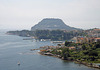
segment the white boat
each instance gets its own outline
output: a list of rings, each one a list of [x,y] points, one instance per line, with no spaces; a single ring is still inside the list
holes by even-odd
[[[20,65],[20,62],[16,63],[19,65]]]

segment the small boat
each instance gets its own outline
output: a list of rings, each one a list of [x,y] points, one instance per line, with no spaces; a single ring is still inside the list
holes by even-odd
[[[20,62],[16,63],[19,65],[20,65]]]

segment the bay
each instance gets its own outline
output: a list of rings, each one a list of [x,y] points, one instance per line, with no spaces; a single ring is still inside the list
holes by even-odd
[[[49,45],[54,45],[56,44],[52,44],[50,41],[40,42],[42,41],[37,41],[37,42],[33,40],[34,41],[30,40],[22,40],[27,37],[21,37],[13,35],[6,35],[5,33],[1,32],[0,33],[0,70],[99,70],[97,69],[91,68],[83,65],[77,64],[76,64],[73,62],[64,61],[58,58],[47,56],[45,56],[38,54],[38,50],[34,51],[30,51],[30,49],[34,49],[38,48],[42,46]],[[17,65],[18,61],[20,61],[20,66]]]

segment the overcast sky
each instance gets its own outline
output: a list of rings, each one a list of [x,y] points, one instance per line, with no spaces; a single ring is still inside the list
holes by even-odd
[[[100,28],[100,0],[0,0],[0,29],[29,29],[36,24],[42,20],[42,19],[47,18],[58,18],[62,19],[65,23],[65,24],[70,26],[73,27],[85,29],[94,28]]]

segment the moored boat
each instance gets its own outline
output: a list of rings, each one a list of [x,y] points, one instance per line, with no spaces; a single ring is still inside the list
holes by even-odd
[[[20,65],[20,62],[16,63],[19,65]]]

